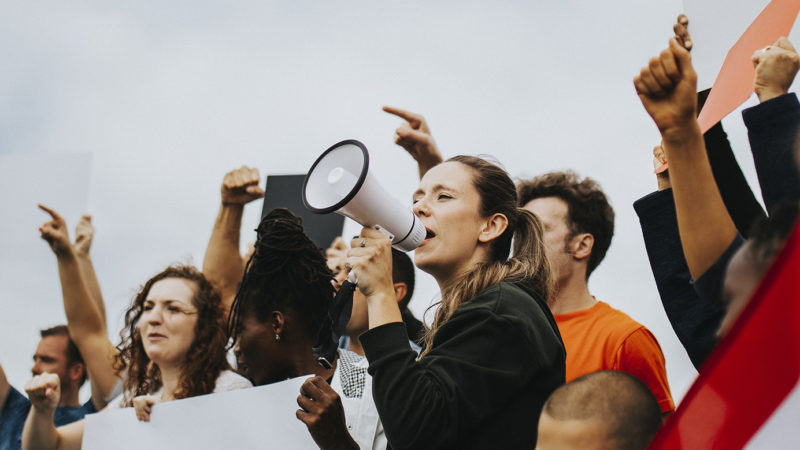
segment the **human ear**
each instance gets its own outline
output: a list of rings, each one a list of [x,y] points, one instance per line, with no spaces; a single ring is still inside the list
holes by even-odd
[[[582,233],[573,237],[571,244],[572,256],[577,259],[584,259],[589,257],[593,248],[594,240],[593,235],[586,233]]]
[[[403,282],[393,283],[395,298],[398,304],[403,301],[407,294],[407,284]]]
[[[281,335],[285,328],[285,322],[286,316],[280,311],[276,310],[272,312],[270,319],[272,330],[276,335]]]
[[[502,235],[508,227],[508,219],[503,213],[495,213],[487,219],[482,228],[478,238],[479,242],[486,243],[490,242]]]
[[[83,376],[85,369],[84,364],[79,362],[74,362],[68,369],[68,374],[69,378],[73,381],[78,381]]]

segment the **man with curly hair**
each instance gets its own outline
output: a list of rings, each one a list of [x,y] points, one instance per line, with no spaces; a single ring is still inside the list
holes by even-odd
[[[666,374],[664,356],[656,339],[649,330],[625,314],[596,299],[588,290],[588,278],[605,256],[610,245],[614,229],[614,212],[599,184],[590,178],[581,178],[572,171],[547,173],[518,183],[519,205],[533,212],[542,220],[548,254],[556,279],[556,291],[548,302],[559,328],[567,351],[566,370],[566,382],[599,370],[618,370],[634,375],[651,389],[658,400],[662,413],[667,414],[674,409]]]

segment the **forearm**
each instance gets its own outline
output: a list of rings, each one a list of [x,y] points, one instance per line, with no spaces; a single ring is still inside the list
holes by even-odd
[[[239,252],[240,238],[240,231],[244,206],[237,204],[223,204],[216,219],[203,261],[203,274],[220,290],[224,303],[230,302],[235,294],[237,284],[241,280],[244,269],[244,263]],[[230,307],[227,303],[224,307]]]
[[[106,333],[105,325],[97,305],[93,300],[83,279],[78,259],[72,250],[65,253],[57,255],[63,302],[71,337],[76,343],[85,340],[89,335]]]
[[[647,254],[664,310],[675,332],[695,367],[699,369],[716,342],[715,334],[725,310],[719,304],[699,297],[693,286],[681,245],[671,189],[663,192],[653,193],[636,201],[633,206],[639,218]]]
[[[442,162],[442,157],[438,154],[434,155],[431,155],[426,158],[417,159],[419,174],[419,178],[422,179],[425,174],[432,168]]]
[[[5,374],[2,364],[0,364],[0,415],[3,411],[4,405],[10,391],[10,385]]]
[[[95,304],[105,327],[107,324],[106,312],[101,290],[93,265],[91,258],[88,254],[77,254],[77,260],[79,264],[81,274],[89,292],[91,297]]]
[[[748,130],[748,136],[763,199],[768,211],[775,205],[784,200],[795,200],[800,198],[800,175],[798,171],[795,157],[798,132],[800,128],[800,105],[795,94],[786,94],[742,111],[743,118]]]
[[[83,356],[89,376],[92,381],[93,401],[96,407],[104,406],[105,396],[109,394],[118,380],[116,372],[113,367],[113,360],[116,350],[108,337],[104,321],[95,301],[91,297],[82,277],[80,258],[71,251],[58,257],[59,274],[61,281],[63,301],[70,335]]]
[[[23,450],[54,450],[59,448],[59,434],[53,423],[54,417],[54,410],[43,412],[35,407],[31,407],[23,429],[22,440],[22,446]]]
[[[752,225],[755,221],[766,216],[763,209],[756,199],[745,178],[734,155],[721,122],[715,125],[703,135],[709,160],[716,184],[728,212],[733,222],[740,234],[747,236]]]
[[[670,178],[673,189],[678,224],[681,241],[688,267],[693,278],[697,278],[707,270],[725,250],[736,236],[736,229],[726,209],[718,189],[715,183],[699,127],[696,122],[694,121],[680,129],[664,134],[663,146],[670,164]]]
[[[120,379],[120,377],[114,367],[114,358],[117,354],[117,350],[106,336],[96,336],[91,342],[83,344],[79,348],[84,357],[91,387],[92,399],[95,409],[99,411],[106,406],[107,402]]]
[[[389,323],[398,322],[402,322],[402,315],[396,300],[394,296],[387,293],[377,293],[367,298],[368,306],[368,311],[369,329],[371,329]]]

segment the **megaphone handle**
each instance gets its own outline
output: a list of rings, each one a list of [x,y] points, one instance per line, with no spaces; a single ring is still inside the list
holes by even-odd
[[[392,241],[394,241],[395,237],[393,234],[392,234],[387,230],[383,228],[379,225],[375,225],[374,228],[379,231],[386,236]]]
[[[375,225],[372,227],[379,231],[393,241],[395,237],[390,232],[383,228],[379,225]],[[358,284],[357,277],[354,271],[350,270],[348,273],[347,280],[355,286]]]

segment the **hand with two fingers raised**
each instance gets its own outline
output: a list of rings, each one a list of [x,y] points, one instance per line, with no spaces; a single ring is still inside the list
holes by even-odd
[[[296,410],[296,415],[307,427],[312,437],[321,450],[358,449],[359,447],[347,430],[346,418],[341,400],[339,396],[324,379],[319,376],[315,376],[306,380],[300,388],[300,394],[297,398],[297,402],[301,409]]]
[[[689,24],[689,20],[687,16],[681,13],[677,18],[676,22],[673,27],[674,34],[678,41],[686,50],[691,51],[693,45],[688,29]]]
[[[264,197],[264,192],[259,186],[260,178],[258,170],[254,168],[250,168],[246,166],[242,166],[241,168],[230,171],[224,176],[221,191],[222,203],[225,205],[244,205],[252,201]]]
[[[80,222],[76,225],[76,235],[73,247],[77,255],[88,255],[92,244],[95,231],[95,229],[91,221],[92,217],[86,214],[81,216]]]

